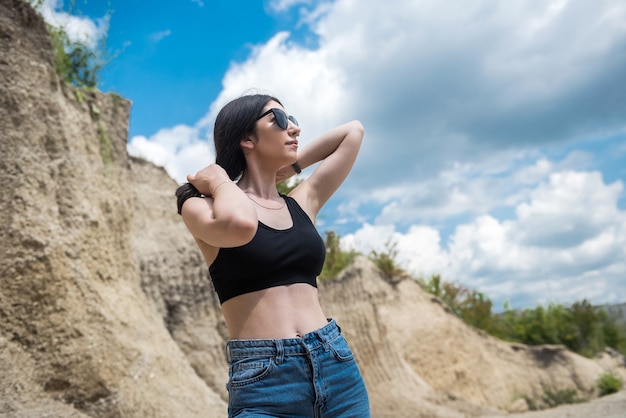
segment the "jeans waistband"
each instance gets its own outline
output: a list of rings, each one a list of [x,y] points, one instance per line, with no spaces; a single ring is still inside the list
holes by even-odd
[[[226,360],[231,364],[231,360],[239,358],[262,357],[274,356],[279,357],[294,355],[305,355],[312,350],[322,346],[326,347],[328,343],[341,334],[341,330],[334,319],[328,319],[328,324],[321,328],[306,334],[299,338],[279,339],[229,340],[226,345]]]

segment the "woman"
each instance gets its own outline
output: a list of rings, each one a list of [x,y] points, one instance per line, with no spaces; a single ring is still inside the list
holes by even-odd
[[[325,256],[324,243],[314,227],[316,217],[322,207],[348,175],[357,156],[363,137],[363,128],[358,120],[339,126],[322,135],[298,153],[299,126],[295,118],[287,114],[279,100],[268,95],[247,95],[228,103],[218,114],[213,128],[217,162],[188,177],[189,183],[177,189],[178,210],[206,260],[228,329],[227,357],[229,362],[229,416],[324,417],[369,417],[367,392],[352,353],[334,320],[328,320],[320,308],[316,279],[321,271]],[[279,194],[275,184],[318,162],[320,166],[286,196]]]

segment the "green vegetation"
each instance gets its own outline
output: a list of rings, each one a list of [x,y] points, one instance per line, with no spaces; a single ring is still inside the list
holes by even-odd
[[[608,371],[600,375],[596,383],[599,392],[599,396],[603,396],[618,392],[623,388],[623,379],[613,371]]]
[[[93,50],[84,44],[76,41],[71,41],[63,27],[55,27],[48,24],[48,31],[50,35],[55,54],[55,67],[58,75],[68,83],[80,87],[94,88],[97,85],[99,73],[103,66],[104,60]]]
[[[322,279],[332,278],[337,277],[341,271],[352,263],[357,255],[357,252],[353,251],[345,251],[340,248],[340,237],[335,232],[331,231],[326,233],[326,238],[325,242],[326,250],[326,259],[320,277]]]
[[[100,139],[99,144],[99,149],[102,160],[104,165],[108,165],[112,163],[113,159],[112,153],[113,147],[112,142],[105,125],[102,120],[98,120],[97,130]]]
[[[385,250],[380,252],[372,250],[368,258],[389,278],[391,278],[406,273],[398,265],[396,260],[397,256],[397,243],[390,240],[385,244]]]
[[[586,401],[584,399],[580,398],[576,389],[574,388],[555,390],[544,387],[544,392],[540,399],[536,399],[526,396],[522,397],[526,400],[529,410],[534,411],[549,408],[554,408],[561,405],[578,403]]]
[[[283,181],[277,184],[277,189],[279,193],[286,195],[290,193],[293,189],[301,183],[302,183],[303,179],[299,178],[295,178],[295,180],[293,177],[285,181]]]
[[[568,307],[558,304],[550,304],[532,309],[514,310],[507,304],[503,313],[495,315],[492,311],[492,302],[482,293],[451,283],[442,282],[440,276],[433,276],[427,280],[421,280],[424,289],[441,299],[453,312],[467,323],[488,333],[504,340],[532,345],[547,344],[562,344],[571,350],[584,356],[591,357],[610,346],[626,355],[626,328],[604,310],[594,307],[586,300],[578,301]]]
[[[325,244],[326,248],[326,259],[320,278],[324,279],[337,277],[342,270],[351,264],[359,253],[353,250],[342,250],[340,246],[340,236],[333,231],[327,231]],[[368,258],[389,278],[391,278],[406,273],[398,265],[396,259],[397,255],[396,242],[388,241],[385,246],[384,250],[379,252],[372,250]]]
[[[578,403],[582,402],[585,400],[578,397],[576,389],[572,388],[567,389],[555,390],[546,389],[542,398],[544,403],[547,408],[552,408],[556,407],[560,405]]]
[[[439,275],[435,275],[427,280],[419,280],[425,290],[441,299],[457,316],[461,318],[467,323],[477,328],[488,331],[493,328],[494,317],[491,312],[492,302],[483,294],[474,290],[471,290],[462,286],[447,282],[443,282]]]
[[[110,93],[110,96],[113,102],[113,116],[116,116],[117,113],[121,105],[122,105],[123,99],[120,95],[114,93]]]
[[[49,33],[55,56],[55,68],[58,75],[66,82],[80,88],[95,88],[98,83],[100,70],[114,58],[107,50],[106,45],[106,35],[99,39],[97,47],[93,48],[81,42],[70,40],[66,29],[62,26],[46,25]],[[29,3],[36,11],[42,4],[43,0],[23,0]],[[70,14],[74,9],[75,1],[71,1],[69,7]],[[82,97],[77,97],[78,101],[82,101]]]

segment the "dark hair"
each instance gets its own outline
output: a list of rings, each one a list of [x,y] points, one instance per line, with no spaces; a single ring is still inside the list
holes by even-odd
[[[270,100],[282,104],[278,99],[269,95],[260,94],[242,96],[226,104],[217,115],[214,126],[214,143],[216,155],[216,163],[224,168],[230,179],[234,180],[241,176],[247,166],[240,143],[247,135],[256,133],[256,122],[263,109]],[[189,198],[201,196],[198,190],[189,182],[177,188],[176,192],[178,213],[181,213],[183,203]]]

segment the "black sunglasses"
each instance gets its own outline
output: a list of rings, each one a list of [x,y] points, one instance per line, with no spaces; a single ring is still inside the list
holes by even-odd
[[[256,119],[258,120],[272,113],[274,114],[275,120],[277,124],[282,130],[286,130],[288,127],[288,122],[291,121],[294,125],[299,126],[299,124],[295,117],[291,116],[287,116],[283,110],[279,108],[271,108]]]

